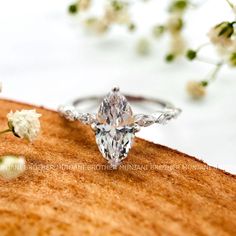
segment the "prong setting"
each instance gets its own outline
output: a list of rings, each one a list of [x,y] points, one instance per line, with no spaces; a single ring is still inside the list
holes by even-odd
[[[119,92],[120,90],[119,86],[115,86],[112,88],[112,92]]]

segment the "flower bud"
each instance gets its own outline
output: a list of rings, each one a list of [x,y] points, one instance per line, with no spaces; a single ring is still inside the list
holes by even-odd
[[[77,4],[72,4],[70,5],[69,5],[68,9],[69,13],[74,14],[76,14],[78,12],[78,8]]]
[[[26,168],[25,164],[25,160],[23,157],[9,156],[4,156],[0,158],[0,176],[5,179],[8,180],[10,180],[18,177],[24,172]]]
[[[234,31],[233,23],[227,22],[223,22],[219,24],[212,28],[208,34],[209,37],[211,42],[214,44],[217,44],[223,46],[227,46],[231,44],[232,43],[231,36],[233,35]]]
[[[186,89],[188,93],[191,97],[195,99],[199,99],[204,97],[206,93],[206,89],[205,89],[208,84],[207,81],[197,82],[199,81],[189,81],[186,86]]]
[[[170,32],[170,33],[175,34],[179,33],[182,29],[183,29],[184,25],[182,18],[177,15],[173,14],[175,15],[171,15],[169,18],[166,26],[167,28]]]
[[[175,57],[175,55],[171,53],[170,53],[168,54],[167,54],[165,58],[166,62],[170,62],[174,61]]]
[[[186,56],[190,61],[194,60],[197,56],[197,51],[195,51],[191,49],[190,49],[186,52]]]
[[[171,6],[170,4],[169,11],[172,12],[183,12],[187,8],[189,4],[188,0],[173,0]]]

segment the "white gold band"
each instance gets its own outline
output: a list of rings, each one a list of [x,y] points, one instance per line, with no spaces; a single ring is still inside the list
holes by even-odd
[[[176,118],[181,113],[181,109],[174,107],[171,103],[158,99],[142,97],[142,96],[123,95],[127,98],[128,102],[134,103],[139,103],[148,102],[153,103],[162,107],[162,109],[157,110],[150,114],[138,114],[134,115],[135,120],[134,122],[142,127],[146,127],[156,123],[159,124],[165,124],[172,119]],[[74,100],[70,105],[64,105],[59,107],[58,110],[61,115],[70,121],[74,121],[78,120],[84,124],[91,125],[95,122],[96,124],[96,114],[92,113],[80,112],[79,108],[81,103],[86,102],[98,102],[103,100],[104,96],[92,96],[88,97],[85,97]]]

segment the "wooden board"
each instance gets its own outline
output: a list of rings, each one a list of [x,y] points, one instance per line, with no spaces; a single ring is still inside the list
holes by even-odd
[[[55,112],[40,108],[35,108],[43,115],[41,119],[42,130],[38,140],[31,144],[8,134],[0,137],[0,155],[10,154],[26,156],[28,170],[19,178],[13,181],[0,180],[0,235],[23,235],[27,236],[38,235],[128,235],[139,236],[170,235],[236,235],[236,177],[217,169],[213,168],[194,158],[174,150],[139,139],[137,139],[127,159],[121,169],[114,171],[107,169],[106,163],[97,149],[93,133],[90,128],[79,123],[71,123],[66,121]],[[28,105],[0,99],[0,127],[2,131],[6,126],[6,115],[9,111],[23,108],[32,109],[33,107]]]

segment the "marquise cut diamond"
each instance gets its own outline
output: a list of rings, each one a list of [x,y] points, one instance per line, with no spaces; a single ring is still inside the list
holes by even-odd
[[[98,124],[96,126],[96,140],[98,147],[104,158],[108,160],[112,168],[116,169],[123,159],[127,156],[132,144],[135,133],[134,119],[132,110],[126,98],[117,90],[112,90],[103,100],[99,108],[97,115]]]
[[[91,128],[95,131],[96,141],[99,149],[104,158],[105,158],[113,169],[116,169],[127,156],[130,150],[136,133],[139,132],[142,127],[147,127],[156,124],[165,124],[169,121],[177,117],[181,113],[181,109],[174,107],[171,103],[155,98],[149,98],[138,96],[127,95],[128,99],[133,102],[143,102],[157,105],[163,107],[154,113],[148,114],[138,114],[134,115],[130,105],[127,100],[126,97],[121,94],[118,87],[114,87],[108,95],[104,97],[99,107],[97,114],[91,113],[85,113],[81,110],[76,108],[83,105],[83,103],[100,100],[101,96],[92,96],[74,100],[71,105],[60,106],[58,110],[61,116],[65,117],[68,121],[79,121],[84,124],[91,125]]]

